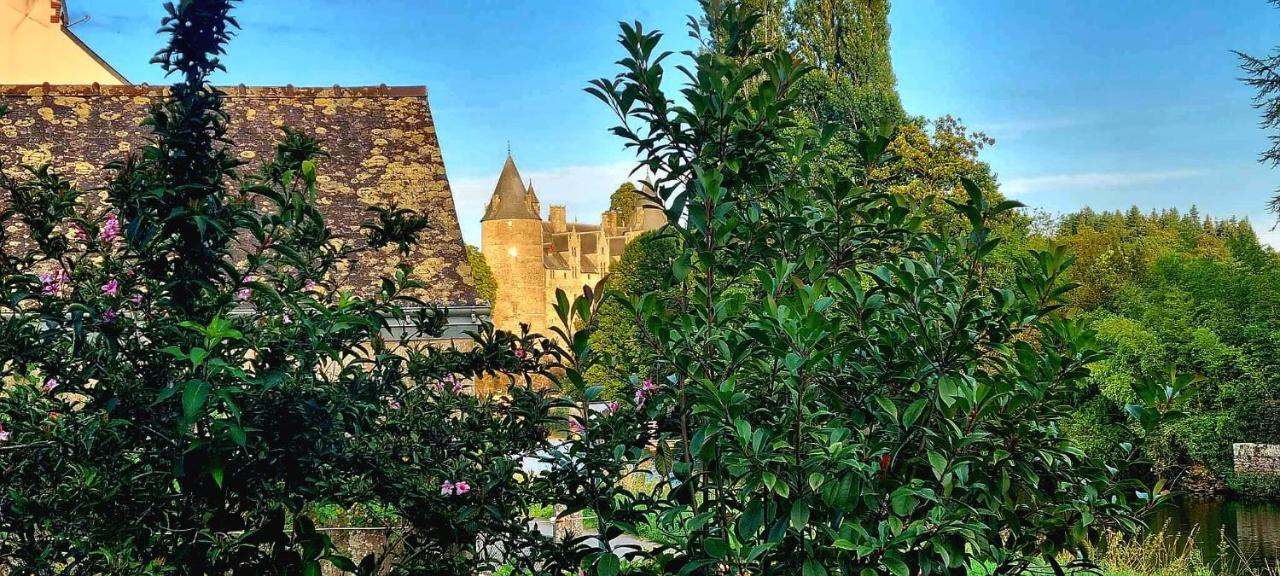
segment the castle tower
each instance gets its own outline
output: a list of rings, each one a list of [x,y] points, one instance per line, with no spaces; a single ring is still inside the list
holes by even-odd
[[[496,301],[492,309],[493,324],[500,329],[518,332],[520,323],[528,323],[533,331],[544,331],[547,325],[545,313],[546,276],[543,259],[543,226],[539,214],[533,210],[536,200],[525,186],[512,158],[509,153],[481,223],[482,252],[497,281]]]
[[[0,84],[87,84],[115,85],[128,84],[124,78],[75,36],[67,26],[65,1],[61,0],[0,0]]]
[[[532,212],[540,218],[541,216],[540,202],[535,192],[531,178],[528,183],[526,195],[526,200]]]

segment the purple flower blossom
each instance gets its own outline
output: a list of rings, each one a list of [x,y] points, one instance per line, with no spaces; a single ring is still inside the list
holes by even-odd
[[[438,392],[442,392],[446,389],[446,385],[455,394],[462,392],[464,388],[464,384],[455,375],[451,374],[441,379],[433,381],[432,385]]]
[[[113,212],[107,216],[100,233],[100,237],[101,241],[108,244],[113,243],[119,237],[120,231],[120,224],[117,216]]]
[[[452,495],[455,489],[455,484],[452,482],[447,480],[442,483],[440,494],[445,495]]]
[[[54,295],[60,293],[65,287],[69,283],[70,279],[65,269],[60,268],[56,272],[43,274],[39,277],[43,285],[42,292],[45,295]]]
[[[43,392],[50,393],[58,387],[60,383],[58,377],[52,377],[47,378],[42,388]]]
[[[634,398],[634,402],[638,408],[643,407],[648,398],[658,389],[652,378],[646,378],[643,382],[640,388],[636,392]]]
[[[11,438],[11,433],[4,429],[3,425],[0,425],[0,442],[6,442]]]
[[[105,284],[101,286],[102,293],[113,297],[118,296],[120,285],[117,279],[111,279]]]
[[[569,423],[569,427],[570,431],[576,434],[582,434],[585,432],[585,428],[579,419],[575,418],[571,418]]]
[[[287,313],[283,313],[281,320],[283,325],[291,325],[293,322],[290,315]]]
[[[72,231],[74,239],[81,241],[87,240],[89,237],[86,231],[82,225],[78,223],[74,223],[76,224],[72,224]]]
[[[619,410],[620,406],[619,402],[615,401],[611,401],[606,404],[605,413],[607,414],[611,414],[615,413]]]
[[[236,300],[241,301],[248,300],[252,294],[252,289],[246,286],[236,291],[235,296]],[[250,275],[245,275],[242,280],[242,284],[246,284],[255,281],[254,277]]]
[[[398,410],[401,408],[401,404],[397,400],[393,399],[388,399],[387,403],[388,407],[394,410]]]
[[[103,321],[108,323],[113,322],[118,318],[118,313],[111,308],[108,308],[102,312],[101,317]]]
[[[462,495],[468,493],[471,489],[470,484],[464,481],[460,481],[455,484],[455,493],[458,495]]]
[[[522,348],[515,348],[514,352],[516,357],[523,360],[526,355],[526,351]]]
[[[134,293],[130,298],[130,302],[135,306],[139,306],[143,301],[143,295],[140,293]]]
[[[309,290],[313,289],[317,287],[317,283],[311,279],[307,279],[304,284],[304,289]]]

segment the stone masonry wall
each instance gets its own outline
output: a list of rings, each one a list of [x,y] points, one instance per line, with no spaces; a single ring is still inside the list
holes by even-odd
[[[1239,474],[1266,475],[1275,475],[1280,476],[1280,445],[1241,443],[1233,445],[1235,471]]]

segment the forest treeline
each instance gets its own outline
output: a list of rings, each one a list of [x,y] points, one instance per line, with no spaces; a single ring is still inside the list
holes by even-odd
[[[1031,235],[1030,244],[1067,244],[1077,260],[1070,273],[1079,286],[1066,313],[1087,318],[1101,343],[1116,354],[1094,366],[1086,387],[1076,391],[1070,432],[1088,451],[1112,451],[1127,434],[1122,406],[1133,399],[1130,383],[1138,379],[1168,378],[1170,371],[1195,374],[1200,378],[1184,401],[1187,417],[1166,425],[1145,445],[1154,463],[1183,474],[1184,489],[1231,489],[1247,493],[1275,493],[1280,486],[1259,478],[1239,478],[1233,472],[1231,444],[1239,442],[1280,443],[1280,382],[1276,378],[1280,355],[1280,254],[1262,245],[1247,219],[1217,219],[1201,215],[1194,207],[1186,212],[1170,209],[1144,213],[1135,207],[1127,211],[1097,212],[1087,209],[1061,217]]]

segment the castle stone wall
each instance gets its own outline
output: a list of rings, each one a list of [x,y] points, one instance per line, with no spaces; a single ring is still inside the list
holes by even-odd
[[[1280,445],[1243,443],[1233,444],[1233,449],[1235,470],[1237,474],[1262,475],[1273,475],[1280,476]]]
[[[497,291],[491,314],[494,325],[499,329],[518,332],[521,323],[528,323],[533,331],[542,331],[547,326],[544,300],[546,277],[543,261],[542,228],[541,221],[528,219],[482,221],[483,254],[496,279]]]

